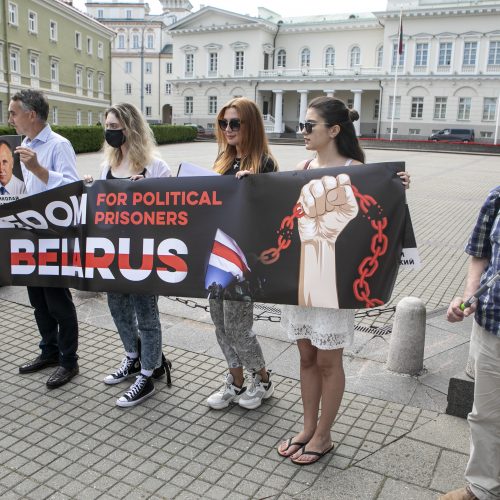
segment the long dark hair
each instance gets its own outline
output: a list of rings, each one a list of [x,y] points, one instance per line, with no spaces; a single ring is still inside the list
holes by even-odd
[[[334,139],[339,153],[346,158],[351,158],[365,164],[365,155],[359,143],[354,127],[353,122],[359,119],[359,113],[355,110],[349,110],[343,101],[332,97],[322,96],[314,99],[310,102],[308,107],[314,109],[330,127],[334,125],[339,125],[340,131]]]

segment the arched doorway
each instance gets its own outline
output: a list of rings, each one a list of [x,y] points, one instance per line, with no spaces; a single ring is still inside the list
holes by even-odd
[[[167,124],[171,124],[172,122],[172,106],[169,104],[165,104],[162,109],[162,123]]]

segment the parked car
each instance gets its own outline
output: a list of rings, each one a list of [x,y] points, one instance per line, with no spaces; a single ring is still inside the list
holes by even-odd
[[[450,141],[473,142],[474,140],[474,130],[472,129],[450,128],[446,128],[435,133],[429,136],[429,140],[434,141]]]
[[[198,124],[185,124],[185,126],[190,126],[196,129],[197,131],[197,137],[199,138],[204,137],[213,137],[214,133],[210,130],[205,129],[204,127]]]

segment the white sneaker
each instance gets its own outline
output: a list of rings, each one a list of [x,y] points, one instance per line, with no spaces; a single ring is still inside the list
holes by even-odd
[[[267,399],[271,397],[274,391],[274,386],[271,380],[271,372],[267,371],[269,379],[267,383],[263,383],[260,375],[254,374],[252,378],[252,382],[249,388],[241,396],[238,402],[241,407],[248,409],[255,409],[259,407],[264,399]]]
[[[238,402],[242,394],[244,394],[246,390],[246,387],[239,388],[233,384],[234,380],[233,376],[229,372],[225,378],[224,386],[217,392],[211,395],[207,400],[207,404],[213,409],[222,409],[228,407],[231,402]]]

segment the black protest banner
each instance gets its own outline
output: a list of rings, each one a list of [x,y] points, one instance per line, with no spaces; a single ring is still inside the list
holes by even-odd
[[[254,175],[239,180],[231,176],[146,179],[138,181],[96,181],[90,185],[78,182],[0,206],[0,284],[70,287],[85,290],[201,297],[222,292],[230,298],[325,307],[360,308],[384,304],[390,297],[397,273],[407,218],[403,186],[396,173],[404,168],[404,163],[383,163],[345,167]]]

